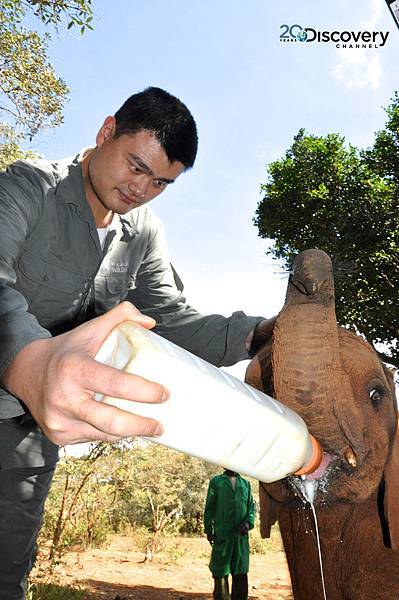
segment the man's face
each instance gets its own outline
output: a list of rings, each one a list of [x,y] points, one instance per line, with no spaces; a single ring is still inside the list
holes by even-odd
[[[113,117],[108,117],[98,134],[96,140],[97,145],[90,159],[86,181],[86,190],[90,204],[95,204],[98,210],[104,209],[120,214],[124,214],[131,210],[148,202],[157,196],[183,172],[185,166],[178,161],[170,163],[165,151],[151,131],[143,130],[131,135],[122,135],[115,139],[113,135],[115,122]]]

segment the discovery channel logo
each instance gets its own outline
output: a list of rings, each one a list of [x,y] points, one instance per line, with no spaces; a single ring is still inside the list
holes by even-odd
[[[346,30],[342,31],[335,30],[333,31],[319,31],[313,28],[305,27],[305,28],[298,24],[290,25],[284,24],[280,26],[280,42],[289,43],[297,42],[304,43],[333,43],[338,48],[378,48],[384,46],[389,36],[389,31],[350,31]]]

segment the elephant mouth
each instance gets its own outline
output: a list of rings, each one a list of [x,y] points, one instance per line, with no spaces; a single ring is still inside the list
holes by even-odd
[[[330,493],[333,482],[338,478],[339,480],[343,475],[352,478],[356,469],[360,466],[357,462],[354,451],[350,448],[349,452],[345,451],[342,456],[335,453],[323,452],[323,458],[318,468],[311,474],[300,476],[291,476],[287,477],[288,484],[292,489],[308,502],[313,503],[323,495]]]
[[[328,491],[330,479],[332,474],[336,469],[340,462],[339,456],[325,452],[323,452],[323,458],[318,468],[311,474],[300,476],[293,476],[287,477],[288,484],[293,489],[296,494],[299,492],[300,496],[310,503],[314,503],[319,492],[325,493]]]
[[[333,455],[323,451],[323,457],[321,463],[315,471],[304,476],[303,477],[304,480],[312,481],[316,481],[320,479],[324,476],[330,465],[334,460],[335,457]]]

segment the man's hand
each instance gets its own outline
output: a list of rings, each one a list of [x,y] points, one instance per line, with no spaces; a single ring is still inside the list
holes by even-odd
[[[162,425],[154,419],[135,415],[94,399],[94,392],[141,402],[156,403],[165,401],[170,393],[162,386],[135,375],[126,373],[97,362],[93,358],[108,335],[120,322],[131,320],[148,329],[156,325],[154,320],[142,314],[130,302],[124,302],[102,316],[88,322],[67,333],[48,339],[37,340],[28,344],[16,356],[5,372],[2,383],[14,395],[23,401],[37,422],[49,439],[60,446],[94,440],[115,442],[125,437],[136,435],[156,436],[162,433]]]
[[[273,330],[276,321],[277,319],[277,315],[269,319],[265,319],[257,324],[255,328],[248,336],[246,342],[246,347],[248,351],[250,358],[253,358],[259,349],[272,338]]]
[[[239,531],[240,535],[247,535],[250,528],[249,523],[245,521],[246,522],[242,522],[239,527]]]

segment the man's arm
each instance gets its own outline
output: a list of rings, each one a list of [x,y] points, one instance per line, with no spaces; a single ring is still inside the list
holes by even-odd
[[[26,345],[15,357],[4,373],[2,382],[9,392],[22,400],[49,439],[59,445],[95,440],[114,442],[124,437],[136,435],[156,436],[162,434],[162,427],[156,420],[135,415],[94,399],[95,392],[142,402],[161,402],[167,399],[168,393],[163,386],[99,363],[93,359],[100,346],[112,329],[123,321],[131,320],[149,329],[154,325],[153,320],[143,315],[129,303],[124,302],[104,315],[88,322],[67,333],[48,339],[37,340]]]
[[[137,401],[150,402],[161,401],[167,394],[162,386],[131,375],[121,373],[94,361],[93,357],[108,334],[118,323],[130,319],[148,328],[154,326],[154,321],[143,315],[128,303],[123,304],[115,310],[71,332],[53,338],[28,311],[28,304],[23,295],[14,288],[16,280],[15,265],[26,240],[40,217],[43,203],[44,185],[37,173],[28,164],[20,163],[13,167],[11,171],[0,175],[0,381],[9,392],[24,402],[38,423],[51,440],[60,445],[88,440],[116,441],[122,437],[133,435],[159,435],[159,423],[151,419],[142,418],[94,400],[94,392],[120,396]]]
[[[248,336],[245,344],[250,358],[253,358],[263,345],[267,343],[272,337],[274,326],[277,319],[277,316],[259,321],[255,327]]]
[[[249,525],[249,529],[253,529],[255,520],[255,506],[254,502],[250,483],[248,481],[248,497],[247,512],[246,521],[247,521]]]
[[[129,293],[128,298],[145,313],[153,317],[157,323],[155,331],[180,346],[217,366],[228,366],[249,358],[246,343],[249,336],[262,317],[250,317],[240,311],[234,313],[230,318],[218,314],[202,315],[187,303],[182,282],[170,263],[169,253],[162,225],[152,212],[148,210],[148,225],[150,229],[147,251],[136,278],[136,288]],[[213,290],[209,289],[209,294],[213,295]],[[215,294],[215,305],[218,298]]]
[[[208,541],[212,544],[214,540],[214,517],[216,502],[216,490],[213,484],[212,479],[209,483],[205,505],[204,514],[204,530],[207,537]]]
[[[19,351],[27,344],[35,340],[51,337],[49,332],[39,325],[35,317],[28,312],[28,305],[23,295],[14,288],[17,278],[15,270],[15,264],[18,259],[26,239],[33,229],[41,214],[43,199],[43,190],[33,169],[21,162],[21,166],[14,167],[15,172],[0,173],[0,376]]]
[[[247,487],[248,494],[247,495],[246,514],[243,520],[240,524],[238,530],[241,535],[247,535],[249,530],[253,529],[254,525],[255,517],[255,506],[252,495],[250,482],[246,480],[242,480],[244,485]]]

